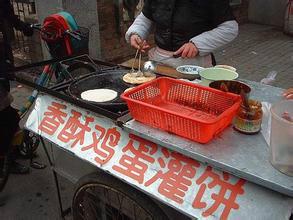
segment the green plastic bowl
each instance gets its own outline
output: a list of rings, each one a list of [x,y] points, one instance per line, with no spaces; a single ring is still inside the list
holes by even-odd
[[[199,83],[205,86],[209,86],[210,83],[214,81],[221,80],[233,80],[237,79],[239,75],[238,74],[237,72],[233,71],[223,68],[218,68],[215,67],[211,68],[207,68],[199,72],[199,74],[201,77],[201,81],[203,82]]]

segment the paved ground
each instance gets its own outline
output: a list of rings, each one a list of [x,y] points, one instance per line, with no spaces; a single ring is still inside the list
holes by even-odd
[[[218,64],[227,64],[236,67],[241,78],[255,81],[259,81],[267,76],[268,72],[275,71],[278,73],[276,80],[273,85],[278,87],[285,88],[293,87],[293,38],[283,34],[283,33],[270,26],[257,25],[253,24],[246,24],[241,26],[240,27],[240,33],[237,39],[232,43],[215,54]]]
[[[0,193],[0,201],[4,200],[6,203],[4,207],[0,207],[0,220],[23,220],[32,219],[53,220],[62,219],[59,217],[57,196],[53,179],[53,175],[49,166],[43,170],[31,169],[31,173],[28,175],[10,175],[8,182],[4,191]],[[19,108],[24,101],[23,100],[31,94],[31,90],[14,83],[12,85],[12,93],[15,100],[14,107]],[[60,178],[60,182],[64,205],[65,208],[70,207],[73,186],[70,182],[63,178]],[[49,165],[43,150],[40,146],[38,149],[38,156],[35,160]],[[28,165],[30,163],[25,160],[19,160],[20,163]],[[25,122],[25,118],[21,123],[22,124]]]
[[[277,71],[278,75],[274,85],[285,88],[293,87],[293,39],[287,36],[271,27],[251,24],[241,25],[239,37],[230,45],[216,53],[216,57],[219,64],[229,64],[237,68],[241,78],[258,81],[265,77],[271,71]],[[52,174],[49,167],[44,170],[32,170],[31,174],[23,176],[11,175],[6,188],[0,195],[0,199],[6,198],[6,205],[0,208],[0,219],[10,220],[27,219],[55,219],[59,219],[57,202]],[[66,179],[61,179],[61,188],[66,208],[70,205],[72,194],[72,186]],[[14,84],[13,94],[16,99],[15,102],[16,106],[22,105],[25,96],[26,98],[31,92],[23,87],[19,88]],[[42,149],[39,149],[39,156],[38,160],[47,163]]]

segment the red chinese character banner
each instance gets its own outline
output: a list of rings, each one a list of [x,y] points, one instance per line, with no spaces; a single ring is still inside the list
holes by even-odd
[[[138,187],[145,191],[154,195],[155,197],[176,208],[195,217],[203,219],[240,219],[252,210],[248,210],[247,207],[242,205],[243,201],[249,201],[245,193],[251,193],[251,184],[242,179],[237,178],[227,173],[216,170],[210,166],[199,163],[199,162],[155,144],[142,138],[126,132],[119,128],[109,119],[99,116],[87,111],[73,106],[48,96],[42,96],[37,99],[35,109],[31,114],[26,125],[30,129],[63,148],[72,152],[77,156],[86,160],[98,167],[112,173],[119,178],[123,179],[129,183]],[[256,201],[250,201],[248,208],[251,208]]]

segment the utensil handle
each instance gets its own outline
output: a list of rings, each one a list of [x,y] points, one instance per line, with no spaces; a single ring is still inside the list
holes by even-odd
[[[136,51],[135,57],[132,64],[131,68],[132,69],[130,70],[134,72],[135,61],[136,61],[138,53],[139,53],[139,47]]]

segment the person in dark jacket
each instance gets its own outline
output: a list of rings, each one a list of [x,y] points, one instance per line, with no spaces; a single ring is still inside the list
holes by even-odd
[[[155,31],[154,35],[156,47],[150,50],[148,54],[150,59],[159,61],[161,59],[175,55],[181,55],[180,58],[165,59],[164,63],[173,67],[190,64],[205,67],[212,66],[212,52],[230,42],[238,35],[238,23],[236,22],[229,4],[229,0],[187,0],[183,1],[179,0],[145,0],[142,11],[137,17],[126,33],[125,38],[134,48],[139,48],[144,43],[141,49],[143,52],[150,47],[146,40],[153,27]]]
[[[30,25],[20,20],[15,14],[12,6],[9,0],[0,0],[0,72],[4,72],[8,69],[13,67],[13,57],[11,45],[11,41],[13,38],[13,28],[22,31],[26,36],[30,36],[33,34],[33,30]],[[7,153],[10,149],[13,138],[18,129],[19,117],[17,112],[14,108],[10,107],[13,100],[9,92],[10,90],[9,79],[0,79],[0,146],[0,168],[3,163],[3,158]],[[29,170],[28,167],[23,166],[13,160],[11,163],[11,172],[21,174],[28,173]]]

